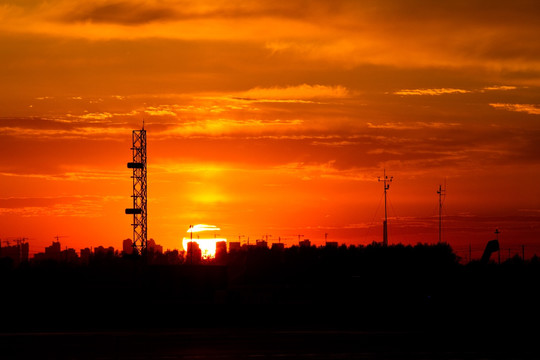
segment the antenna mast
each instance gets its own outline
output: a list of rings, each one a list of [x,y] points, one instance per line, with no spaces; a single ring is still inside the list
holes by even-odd
[[[144,127],[140,130],[133,130],[132,135],[132,149],[133,161],[128,163],[127,167],[133,170],[132,178],[133,180],[133,192],[132,196],[133,202],[133,207],[125,210],[125,213],[133,215],[133,246],[134,252],[145,255],[147,247],[147,163],[146,140],[146,131]]]
[[[383,246],[387,247],[388,243],[387,220],[387,190],[388,190],[393,179],[393,176],[390,177],[386,176],[386,173],[384,168],[383,179],[382,180],[379,176],[377,181],[381,182],[383,182],[384,192],[384,204],[385,208],[384,212],[383,231]]]
[[[446,183],[444,190],[440,184],[437,193],[439,196],[439,235],[438,242],[441,243],[442,241],[442,211],[443,197],[445,197],[446,193]]]

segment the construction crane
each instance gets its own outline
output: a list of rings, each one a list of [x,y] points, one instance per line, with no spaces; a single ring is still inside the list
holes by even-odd
[[[24,244],[28,238],[23,237],[19,239],[16,239],[15,241],[18,246],[19,245]]]
[[[238,235],[238,242],[241,243],[241,238],[246,236],[244,235]]]

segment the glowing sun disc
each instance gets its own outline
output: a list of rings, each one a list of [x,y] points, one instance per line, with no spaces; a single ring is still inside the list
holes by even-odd
[[[201,251],[201,255],[203,259],[215,258],[217,243],[220,242],[227,242],[227,239],[223,238],[203,238],[195,239],[191,240],[190,238],[183,238],[182,244],[185,251],[187,251],[189,242],[192,241],[198,244]]]

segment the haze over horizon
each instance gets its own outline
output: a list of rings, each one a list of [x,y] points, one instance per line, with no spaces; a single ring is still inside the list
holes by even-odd
[[[448,185],[444,208],[443,239],[457,250],[470,246],[481,250],[500,228],[501,248],[518,252],[525,245],[528,257],[539,252],[540,192],[536,184],[540,171],[540,49],[538,45],[540,4],[536,1],[457,1],[438,3],[422,0],[400,1],[247,1],[239,4],[223,1],[70,1],[12,0],[0,4],[0,80],[0,146],[4,155],[0,160],[0,239],[27,236],[33,251],[40,251],[60,234],[63,248],[108,245],[121,248],[121,240],[132,237],[131,218],[123,213],[131,200],[131,173],[125,164],[131,160],[131,130],[140,129],[144,119],[148,142],[148,236],[166,248],[179,248],[189,224],[216,224],[220,236],[235,241],[241,234],[253,241],[269,233],[270,240],[296,244],[298,234],[321,246],[326,232],[329,240],[360,245],[382,240],[383,190],[377,179],[384,171],[394,178],[389,190],[389,244],[437,243],[438,185]]]

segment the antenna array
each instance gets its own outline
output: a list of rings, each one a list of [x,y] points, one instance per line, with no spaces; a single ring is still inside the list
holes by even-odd
[[[387,246],[388,244],[387,218],[387,190],[388,190],[393,179],[393,176],[389,177],[386,174],[385,170],[384,168],[383,178],[378,177],[378,181],[383,182],[384,190],[384,202],[385,208],[384,212],[383,231],[383,246]]]
[[[446,193],[446,183],[444,190],[440,184],[437,193],[439,196],[439,237],[438,242],[441,243],[442,241],[442,214],[443,198],[445,197]]]

